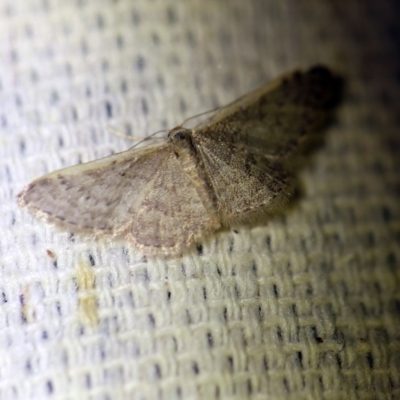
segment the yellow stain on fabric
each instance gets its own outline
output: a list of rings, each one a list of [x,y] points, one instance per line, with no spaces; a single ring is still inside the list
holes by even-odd
[[[96,281],[94,272],[87,259],[80,258],[77,264],[76,263],[75,273],[78,289],[78,306],[79,318],[82,323],[86,325],[97,326],[99,321],[97,302],[98,298],[96,290]]]

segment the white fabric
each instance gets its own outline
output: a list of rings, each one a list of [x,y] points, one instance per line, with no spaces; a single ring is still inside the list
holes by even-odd
[[[397,15],[395,2],[302,0],[298,1],[179,1],[48,1],[4,0],[0,6],[0,399],[296,399],[393,398],[400,394],[399,313],[399,187],[396,109],[399,99],[396,50]],[[269,221],[222,231],[203,243],[203,250],[178,259],[145,258],[133,248],[125,248],[123,242],[96,242],[89,238],[76,238],[36,219],[16,206],[15,196],[28,182],[44,173],[126,149],[133,144],[110,133],[108,126],[139,137],[180,123],[186,118],[230,101],[295,66],[307,67],[322,62],[341,72],[348,81],[347,96],[321,148],[313,156],[311,164],[299,175],[301,193],[285,212]]]

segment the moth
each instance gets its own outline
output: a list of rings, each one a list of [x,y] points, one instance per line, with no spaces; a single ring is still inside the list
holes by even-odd
[[[134,147],[126,151],[93,161],[52,172],[35,180],[24,188],[18,196],[19,206],[28,208],[34,214],[71,231],[96,236],[121,237],[146,253],[178,254],[194,242],[224,226],[228,226],[272,209],[290,196],[290,182],[286,161],[296,150],[306,134],[317,131],[323,126],[330,111],[337,103],[340,89],[340,79],[324,66],[315,66],[306,71],[294,70],[257,89],[218,111],[193,129],[180,126],[170,130],[163,144]]]

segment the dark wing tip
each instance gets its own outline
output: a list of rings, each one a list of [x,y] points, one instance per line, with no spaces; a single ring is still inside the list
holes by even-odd
[[[333,73],[330,69],[323,65],[315,65],[306,72],[307,81],[308,80],[310,85],[313,89],[313,100],[318,101],[320,107],[327,110],[334,108],[341,102],[343,95],[345,81],[344,78],[339,75]]]
[[[318,76],[328,78],[330,78],[332,75],[331,71],[326,66],[317,64],[313,66],[306,72],[310,75]]]

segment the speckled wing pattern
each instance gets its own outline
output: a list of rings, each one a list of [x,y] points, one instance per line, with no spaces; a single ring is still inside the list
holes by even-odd
[[[178,127],[171,130],[165,144],[135,148],[101,159],[53,172],[35,180],[19,194],[19,205],[28,207],[33,213],[65,228],[98,236],[122,237],[145,252],[178,253],[196,240],[226,224],[240,220],[255,212],[268,210],[290,194],[285,162],[305,134],[318,129],[326,118],[327,113],[337,101],[340,83],[325,67],[315,67],[306,72],[295,71],[273,81],[224,108],[193,130]]]
[[[177,159],[170,146],[166,145],[133,149],[94,161],[53,172],[32,182],[19,196],[20,206],[27,206],[33,212],[51,222],[55,222],[78,232],[87,232],[100,235],[123,236],[132,244],[143,249],[168,253],[175,253],[191,243],[196,238],[207,232],[219,227],[219,222],[204,209],[203,200],[199,196],[190,179],[180,167]]]
[[[244,96],[231,105],[222,109],[195,129],[193,139],[199,152],[203,158],[205,167],[217,199],[219,213],[225,223],[243,218],[255,211],[269,208],[290,196],[290,188],[285,167],[286,158],[296,149],[303,136],[319,129],[325,122],[331,108],[336,105],[340,97],[342,83],[340,78],[336,77],[325,67],[315,67],[304,73],[299,71],[291,72]]]

